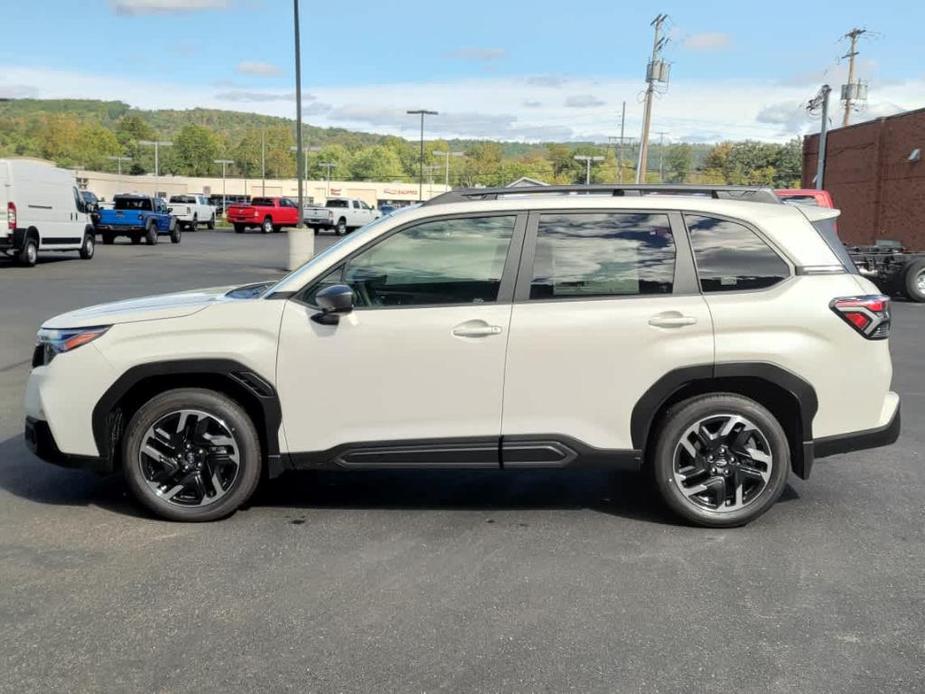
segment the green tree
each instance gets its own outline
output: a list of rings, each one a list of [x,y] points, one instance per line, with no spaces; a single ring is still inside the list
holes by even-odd
[[[380,145],[362,148],[354,154],[350,163],[350,175],[353,180],[386,181],[392,181],[401,178],[403,174],[401,160],[397,153],[391,148]]]
[[[213,174],[215,167],[214,160],[219,156],[219,141],[216,135],[208,128],[197,125],[188,125],[183,127],[176,137],[169,157],[170,166],[176,172],[184,175],[203,176]]]
[[[667,183],[679,184],[685,182],[691,171],[693,164],[693,150],[690,145],[682,143],[678,143],[669,146],[666,150],[664,164],[665,178]]]

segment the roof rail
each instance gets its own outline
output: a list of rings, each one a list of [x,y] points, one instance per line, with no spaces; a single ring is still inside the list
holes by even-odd
[[[494,200],[508,196],[531,195],[568,194],[608,195],[616,197],[627,196],[660,195],[677,195],[708,196],[714,199],[725,199],[776,204],[781,202],[772,189],[768,187],[718,185],[706,185],[595,184],[591,185],[558,185],[492,188],[478,188],[454,190],[437,196],[423,203],[424,206],[429,206],[476,200]]]

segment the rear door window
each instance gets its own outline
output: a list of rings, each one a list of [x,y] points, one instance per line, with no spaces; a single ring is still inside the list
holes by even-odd
[[[738,291],[762,289],[775,285],[791,275],[789,266],[777,253],[754,232],[743,224],[724,219],[698,215],[684,215],[689,230],[702,292]]]

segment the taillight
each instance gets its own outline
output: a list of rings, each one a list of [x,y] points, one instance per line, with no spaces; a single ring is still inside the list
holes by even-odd
[[[17,225],[17,213],[16,206],[13,202],[9,202],[7,210],[7,218],[8,228],[11,232],[15,230]]]
[[[873,340],[886,339],[890,336],[891,322],[890,297],[881,295],[862,296],[839,298],[831,302],[830,306],[833,311],[865,338]]]

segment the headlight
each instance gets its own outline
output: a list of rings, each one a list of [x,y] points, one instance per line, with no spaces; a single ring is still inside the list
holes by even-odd
[[[37,333],[36,352],[33,359],[33,366],[48,365],[56,355],[73,350],[96,339],[106,333],[110,326],[97,326],[88,328],[66,329],[61,330],[41,328]]]

